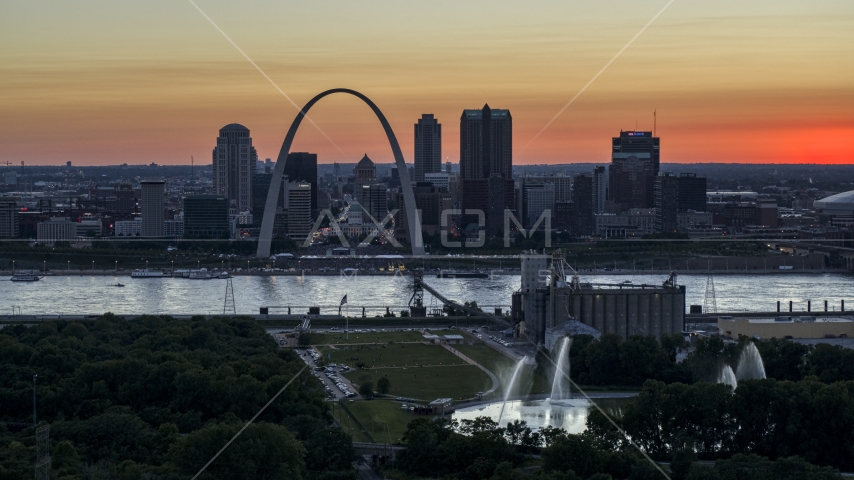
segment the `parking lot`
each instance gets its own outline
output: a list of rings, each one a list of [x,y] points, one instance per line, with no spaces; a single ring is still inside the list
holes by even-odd
[[[296,349],[297,353],[309,367],[312,371],[312,375],[319,379],[323,385],[329,399],[354,398],[359,397],[355,389],[349,381],[337,373],[350,370],[348,366],[334,364],[326,367],[317,367],[317,361],[321,358],[321,354],[313,348],[309,349]]]

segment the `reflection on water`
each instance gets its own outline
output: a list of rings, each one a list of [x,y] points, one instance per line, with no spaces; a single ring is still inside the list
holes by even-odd
[[[546,400],[527,401],[519,400],[507,402],[499,425],[503,427],[517,420],[525,421],[534,431],[546,426],[550,426],[563,429],[569,433],[582,433],[586,428],[586,423],[590,410],[594,408],[591,402],[585,399],[571,399],[554,401]],[[454,420],[473,419],[483,416],[488,416],[497,422],[501,411],[503,402],[496,402],[457,410],[453,415]],[[617,417],[622,415],[622,408],[633,399],[625,398],[617,399],[596,399],[597,404],[609,415]]]
[[[109,311],[120,314],[221,314],[226,284],[223,280],[195,280],[172,278],[133,279],[128,277],[48,276],[35,284],[8,281],[8,277],[0,278],[0,296],[7,307],[16,306],[25,314],[95,314]],[[260,306],[329,306],[321,313],[335,313],[342,297],[347,293],[352,314],[361,314],[361,306],[367,306],[366,314],[385,314],[385,306],[404,308],[411,295],[411,278],[398,276],[279,276],[237,276],[233,280],[237,312],[245,314],[258,313]],[[813,307],[828,299],[830,308],[838,309],[842,298],[852,300],[854,277],[843,274],[802,274],[758,275],[732,274],[715,277],[716,297],[719,311],[774,311],[778,300],[786,304],[790,300],[794,302],[796,310],[805,310],[807,299],[813,300]],[[445,279],[427,278],[428,283],[444,295],[458,301],[475,301],[482,306],[500,306],[507,309],[512,295],[521,281],[517,274],[484,279]],[[678,282],[686,286],[686,305],[703,304],[706,275],[679,275]],[[618,283],[627,279],[635,283],[659,284],[665,280],[665,275],[606,276],[587,275],[581,279],[594,283]],[[436,302],[428,293],[424,302],[432,309]],[[125,288],[113,287],[118,282],[125,283]],[[286,310],[273,310],[269,313],[286,313]]]

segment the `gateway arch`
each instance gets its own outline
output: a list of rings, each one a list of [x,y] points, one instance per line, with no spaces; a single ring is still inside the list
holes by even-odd
[[[387,136],[394,156],[400,179],[411,242],[413,255],[424,255],[424,249],[421,230],[417,214],[414,193],[410,182],[409,175],[399,144],[388,121],[378,107],[369,98],[358,92],[350,89],[338,88],[325,91],[312,98],[302,109],[295,118],[288,131],[278,155],[266,201],[256,255],[258,257],[269,257],[277,202],[284,173],[285,164],[297,131],[303,119],[311,107],[322,98],[335,93],[344,93],[352,95],[364,101],[373,111],[378,118]]]

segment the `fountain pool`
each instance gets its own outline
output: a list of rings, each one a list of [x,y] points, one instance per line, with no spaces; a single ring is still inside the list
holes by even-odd
[[[586,430],[586,422],[591,409],[595,408],[590,401],[582,398],[552,401],[548,399],[540,400],[513,400],[501,401],[458,409],[453,415],[454,420],[468,419],[472,420],[478,417],[487,416],[498,422],[501,427],[518,420],[523,420],[534,430],[549,426],[563,429],[569,433],[580,433]],[[610,415],[618,416],[622,414],[622,408],[633,399],[631,397],[621,398],[593,399]]]

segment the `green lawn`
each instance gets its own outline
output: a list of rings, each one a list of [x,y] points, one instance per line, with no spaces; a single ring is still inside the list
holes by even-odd
[[[424,338],[420,331],[397,331],[393,332],[376,332],[354,333],[352,332],[348,335],[343,332],[321,333],[311,333],[312,344],[318,345],[335,344],[333,345],[346,344],[385,343],[394,342],[417,342],[424,341]]]
[[[386,400],[374,400],[370,401],[361,401],[350,403],[348,407],[370,433],[377,443],[400,443],[408,423],[419,416],[407,411],[401,410],[401,402]]]
[[[323,350],[327,363],[342,363],[354,368],[357,362],[363,362],[367,368],[428,366],[443,365],[467,365],[464,361],[438,345],[415,343],[397,343],[393,344],[373,344],[351,345],[342,346],[335,349],[327,348]]]
[[[463,398],[471,398],[478,392],[488,389],[491,384],[489,376],[478,368],[467,364],[457,366],[433,366],[398,368],[381,368],[366,370],[352,371],[344,375],[351,381],[358,384],[363,381],[369,381],[376,385],[377,380],[384,376],[390,380],[390,395],[413,398],[429,402],[438,398],[452,398],[456,400]]]

